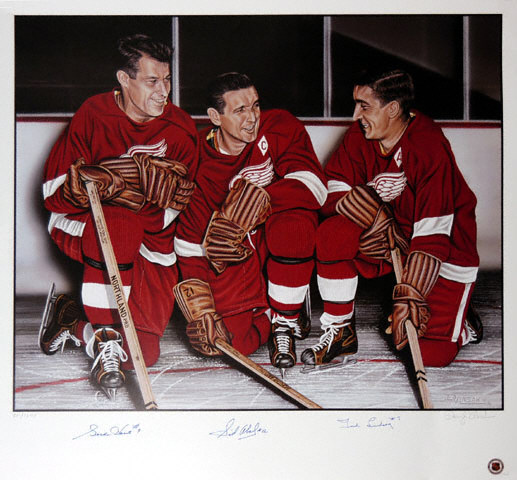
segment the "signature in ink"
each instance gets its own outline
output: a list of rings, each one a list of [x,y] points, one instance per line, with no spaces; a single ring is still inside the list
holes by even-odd
[[[394,429],[397,422],[401,420],[400,415],[395,417],[388,417],[387,419],[376,417],[370,417],[365,425],[367,428],[371,428],[375,429],[379,428],[385,428]],[[350,418],[343,419],[337,419],[340,424],[340,428],[347,429],[354,429],[361,428],[363,425],[357,421]]]
[[[72,439],[73,440],[84,437],[101,437],[124,436],[134,435],[141,432],[140,424],[135,424],[133,425],[127,424],[121,427],[115,425],[106,430],[101,428],[95,424],[91,424],[88,431],[77,436]]]
[[[208,433],[211,435],[218,437],[216,438],[227,437],[234,437],[240,440],[248,438],[255,436],[260,433],[263,434],[267,434],[268,433],[267,429],[261,426],[258,422],[253,425],[252,424],[236,425],[235,419],[231,418],[227,423],[224,428],[224,429]]]
[[[372,417],[368,420],[367,427],[370,428],[387,428],[394,429],[394,424],[399,421],[400,421],[400,416],[395,416],[397,417],[390,417],[386,420],[382,419],[380,419],[377,417]]]
[[[345,418],[347,419],[338,419],[338,421],[341,425],[340,429],[341,428],[349,429],[350,428],[360,428],[361,426],[360,424],[356,422],[351,420],[350,418]]]

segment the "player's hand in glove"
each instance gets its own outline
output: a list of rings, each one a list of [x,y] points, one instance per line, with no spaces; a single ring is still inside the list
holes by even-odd
[[[185,209],[189,202],[195,186],[194,183],[186,178],[187,170],[186,166],[179,162],[173,160],[156,157],[151,156],[147,154],[136,154],[132,157],[139,167],[140,175],[140,186],[146,200],[156,205],[161,208],[172,208],[181,211]]]
[[[206,356],[213,356],[222,355],[222,352],[215,346],[218,338],[229,344],[231,341],[231,335],[224,324],[221,316],[216,312],[214,301],[209,284],[198,279],[190,279],[177,284],[173,289],[179,306],[187,321],[186,333],[193,348]]]
[[[255,228],[266,220],[271,213],[270,198],[268,193],[262,188],[240,177],[232,187],[220,211],[213,214],[208,226],[203,243],[207,257],[216,271],[220,274],[226,267],[227,262],[239,262],[248,258],[253,252],[242,243],[246,235]]]
[[[89,207],[89,199],[87,190],[84,182],[89,181],[95,182],[101,202],[106,202],[115,198],[123,192],[126,186],[124,179],[119,174],[99,165],[86,165],[84,158],[79,158],[75,163],[71,165],[67,174],[63,188],[64,197],[76,207],[85,208]]]
[[[408,319],[413,323],[419,337],[423,336],[427,330],[427,324],[431,315],[426,299],[437,280],[442,262],[433,256],[421,251],[414,251],[409,256],[402,277],[402,281],[394,287],[393,296],[394,303],[392,313],[389,319],[391,323],[391,331],[395,347],[400,351],[407,343],[407,334],[405,328],[405,323]]]
[[[336,203],[336,212],[345,216],[364,229],[359,240],[359,251],[366,256],[391,262],[391,250],[397,247],[405,254],[408,250],[408,244],[400,228],[395,220],[390,206],[382,200],[373,187],[366,185],[360,185],[353,188]]]

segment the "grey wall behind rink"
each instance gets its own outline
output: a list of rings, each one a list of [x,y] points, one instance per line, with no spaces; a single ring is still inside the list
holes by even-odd
[[[44,162],[53,144],[69,120],[51,122],[29,121],[17,122],[16,126],[15,273],[16,294],[46,294],[51,282],[55,282],[58,292],[71,292],[79,285],[81,268],[79,264],[68,259],[58,251],[50,239],[47,230],[47,213],[43,208],[41,183]],[[445,133],[451,143],[459,166],[478,199],[477,213],[478,225],[478,248],[481,259],[481,269],[501,269],[502,227],[501,220],[502,197],[502,152],[500,128],[478,126],[474,128],[466,124],[443,128]],[[339,142],[345,130],[343,126],[306,126],[319,159],[324,164]]]

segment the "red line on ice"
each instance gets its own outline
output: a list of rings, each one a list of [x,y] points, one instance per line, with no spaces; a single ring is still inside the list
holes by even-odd
[[[88,377],[78,377],[80,378],[65,379],[48,382],[37,383],[32,385],[21,386],[15,389],[15,393],[21,393],[25,391],[51,386],[62,385],[68,383],[75,383],[88,380]],[[207,367],[187,368],[175,369],[171,368],[163,371],[150,371],[148,375],[154,375],[168,373],[182,373],[197,372],[219,370],[226,370],[234,368],[230,366],[221,366],[219,367]],[[484,364],[502,365],[502,361],[480,360],[456,360],[452,363]],[[357,363],[396,363],[401,361],[393,357],[393,359],[357,359]],[[262,366],[269,366],[269,363],[258,363]],[[302,365],[301,363],[297,363],[297,365]]]

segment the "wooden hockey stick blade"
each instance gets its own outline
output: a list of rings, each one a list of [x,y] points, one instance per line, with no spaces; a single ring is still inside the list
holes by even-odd
[[[408,319],[405,323],[405,327],[414,367],[418,386],[422,401],[423,409],[432,409],[433,407],[431,400],[430,392],[427,381],[427,377],[421,354],[417,333],[413,323]],[[391,252],[392,261],[397,283],[400,283],[402,278],[402,262],[399,249],[395,247]]]
[[[300,393],[256,363],[238,351],[226,342],[218,338],[215,343],[216,343],[217,348],[241,364],[285,394],[293,399],[303,406],[309,409],[319,409],[323,408]]]
[[[144,402],[145,409],[150,410],[157,409],[157,404],[151,386],[140,346],[128,304],[125,296],[118,266],[111,242],[97,188],[94,182],[85,182],[90,202],[92,212],[97,233],[106,265],[118,311],[124,330],[129,349],[129,351],[135,370],[139,386]]]

